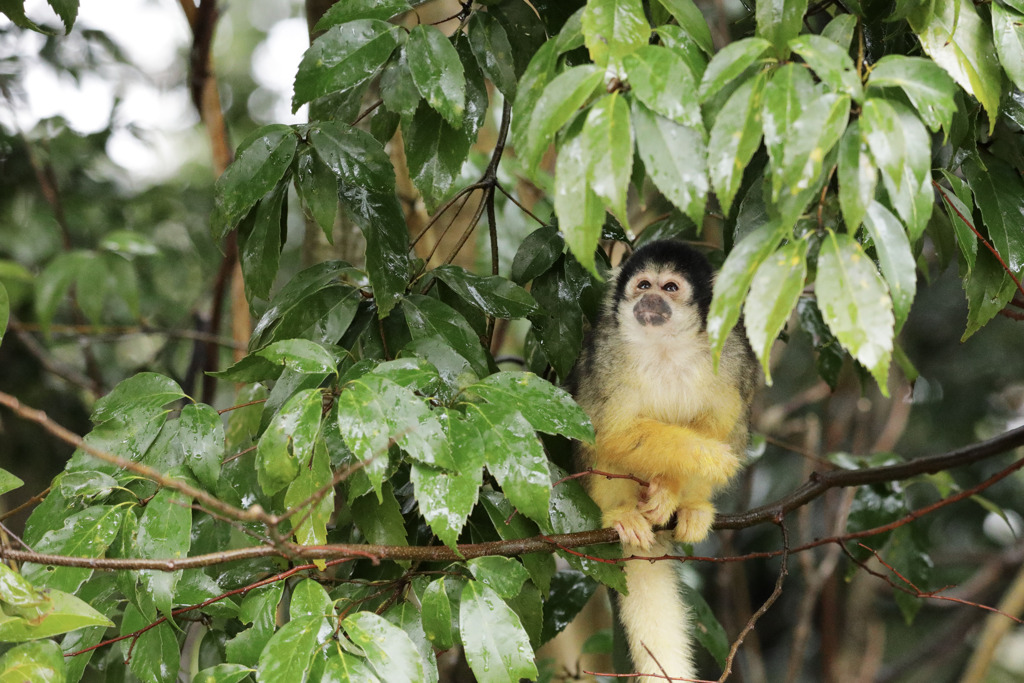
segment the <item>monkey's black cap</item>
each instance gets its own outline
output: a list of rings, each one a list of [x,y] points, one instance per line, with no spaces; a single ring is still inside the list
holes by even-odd
[[[617,280],[614,300],[616,307],[623,297],[626,284],[637,272],[650,268],[672,270],[683,276],[691,286],[693,293],[693,299],[700,312],[702,320],[706,322],[708,316],[712,297],[713,271],[706,257],[699,251],[680,241],[674,240],[657,240],[646,244],[633,253],[623,265]]]

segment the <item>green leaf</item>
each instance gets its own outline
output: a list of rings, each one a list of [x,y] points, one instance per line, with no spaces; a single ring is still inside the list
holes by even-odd
[[[854,232],[862,222],[870,204],[874,199],[878,171],[872,159],[866,139],[862,136],[859,121],[854,121],[848,126],[839,143],[838,167],[839,190],[838,197],[844,220],[848,230]]]
[[[256,465],[259,484],[268,495],[275,494],[293,481],[302,467],[309,465],[320,426],[322,411],[322,395],[320,389],[304,389],[291,396],[273,418],[257,444]]]
[[[733,247],[715,280],[713,295],[707,322],[707,332],[713,355],[717,361],[727,338],[738,320],[741,303],[745,298],[751,282],[760,265],[775,249],[779,242],[791,232],[790,227],[780,224],[766,223],[747,235]]]
[[[451,287],[462,299],[477,306],[488,315],[497,318],[522,318],[536,311],[538,307],[534,299],[526,290],[507,279],[499,276],[480,277],[458,266],[446,265],[431,270],[432,275]]]
[[[418,683],[424,679],[426,666],[419,652],[409,635],[399,627],[393,625],[384,618],[371,612],[361,611],[350,615],[343,620],[342,626],[352,642],[364,652],[367,660],[381,679],[390,683]]]
[[[297,136],[291,127],[281,124],[272,124],[259,129],[247,138],[240,146],[233,161],[218,179],[215,186],[215,205],[211,221],[214,238],[222,239],[254,205],[277,185],[291,166],[297,147]]]
[[[411,335],[414,340],[437,336],[445,340],[457,353],[468,361],[478,376],[485,376],[490,372],[486,353],[478,337],[464,317],[449,306],[435,299],[420,295],[410,295],[403,300],[402,307]]]
[[[63,522],[62,527],[48,531],[33,545],[33,549],[40,553],[89,558],[103,557],[107,549],[114,540],[125,513],[125,508],[117,506],[94,506],[70,515]],[[22,571],[25,578],[39,587],[47,587],[73,593],[92,576],[93,570],[85,567],[49,566],[26,563]]]
[[[555,40],[548,40],[533,56],[519,82],[513,108],[517,115],[512,118],[510,130],[510,139],[518,157],[524,158],[527,150],[528,138],[532,129],[531,123],[533,111],[546,87],[557,74],[559,52]]]
[[[196,674],[193,680],[197,683],[239,683],[253,672],[251,668],[238,664],[222,663],[201,670]]]
[[[465,108],[465,77],[463,65],[455,48],[446,36],[435,27],[419,24],[409,31],[407,47],[409,64],[415,84],[431,108],[439,112],[450,125],[457,129],[462,126],[462,118]]]
[[[495,405],[518,410],[534,429],[550,434],[561,434],[570,438],[592,443],[594,438],[593,428],[585,413],[566,391],[529,372],[504,371],[491,375],[466,389],[467,393],[475,394]]]
[[[1017,291],[1016,285],[996,259],[987,249],[978,249],[975,267],[966,279],[964,285],[968,306],[967,326],[960,340],[965,341],[1004,309]]]
[[[803,288],[807,272],[807,241],[799,240],[783,246],[760,264],[751,282],[749,295],[744,304],[744,320],[746,332],[752,347],[764,369],[766,382],[770,386],[772,382],[769,368],[770,352],[775,340],[786,324]]]
[[[332,353],[320,344],[306,339],[287,339],[271,344],[254,354],[274,364],[283,366],[297,373],[310,375],[319,374],[337,374],[338,361]]]
[[[393,545],[404,546],[408,545],[408,538],[400,505],[389,482],[384,482],[379,496],[364,495],[351,501],[350,505],[354,522],[369,543],[377,545]]]
[[[956,109],[954,98],[956,91],[955,84],[951,77],[935,62],[927,59],[897,55],[887,55],[878,61],[872,70],[868,83],[868,87],[900,87],[918,111],[922,119],[931,130],[936,131],[941,127],[950,128]]]
[[[53,589],[37,590],[27,579],[3,564],[0,568],[0,587],[4,608],[0,618],[0,642],[16,642],[44,638],[89,626],[113,626],[110,621],[82,600],[68,593]]]
[[[261,586],[247,593],[241,604],[238,617],[242,624],[253,624],[248,629],[244,630],[225,644],[226,660],[250,666],[256,665],[261,652],[275,631],[277,609],[283,593],[284,582],[277,582],[266,586]]]
[[[605,205],[619,220],[623,226],[628,225],[628,214],[626,210],[626,202],[630,175],[633,165],[634,142],[627,101],[619,92],[613,92],[594,103],[587,114],[581,136],[581,152],[587,183],[595,195],[604,201]]]
[[[620,64],[624,56],[647,44],[651,31],[643,10],[641,0],[593,0],[588,2],[581,18],[581,26],[585,43],[592,61],[599,67],[614,66]]]
[[[329,242],[333,242],[333,233],[338,207],[338,184],[337,179],[328,167],[314,152],[308,145],[299,150],[296,162],[295,179],[297,191],[310,216],[320,226]]]
[[[424,359],[413,357],[406,357],[380,363],[371,369],[372,374],[379,375],[388,379],[403,387],[410,388],[414,391],[426,394],[434,392],[441,379],[436,367]]]
[[[537,525],[522,515],[517,514],[508,500],[500,491],[481,491],[480,500],[481,506],[489,518],[494,529],[503,540],[514,540],[536,536],[540,531]],[[552,577],[556,571],[556,563],[553,555],[543,553],[522,555],[520,559],[530,574],[533,582],[544,592],[550,591]],[[591,501],[591,506],[597,506]]]
[[[454,549],[460,534],[478,498],[484,462],[484,441],[477,425],[462,418],[462,413],[451,411],[445,414],[441,425],[445,427],[455,466],[450,472],[413,463],[410,478],[414,486],[421,513],[436,536],[449,547]]]
[[[24,481],[22,480],[5,469],[0,468],[0,496],[24,485]]]
[[[552,579],[552,589],[550,597],[544,602],[544,621],[542,631],[542,640],[546,642],[563,631],[581,611],[593,595],[599,585],[593,578],[576,569],[562,569]],[[624,589],[625,583],[624,578],[621,582]],[[588,646],[589,641],[584,646],[584,652]]]
[[[788,57],[789,51],[788,42],[801,33],[803,16],[807,10],[808,0],[763,0],[756,5],[755,16],[757,25],[756,35],[771,42],[775,48],[776,55],[782,59]]]
[[[221,462],[225,454],[225,437],[223,423],[217,411],[207,404],[189,404],[182,409],[178,421],[178,443],[183,451],[186,463],[202,484],[210,490],[215,489],[220,472]]]
[[[411,116],[416,110],[422,98],[413,78],[408,59],[408,52],[403,44],[397,50],[385,66],[382,72],[379,85],[382,99],[386,109],[404,116]]]
[[[466,564],[475,579],[495,591],[501,598],[506,600],[516,597],[522,589],[525,582],[530,576],[521,563],[512,558],[493,556],[472,559]]]
[[[441,577],[428,584],[420,598],[422,623],[428,641],[436,648],[441,651],[451,648],[455,643],[452,625],[452,618],[450,601],[445,589],[445,578]]]
[[[297,681],[304,682],[308,680],[313,663],[314,655],[319,647],[332,634],[332,626],[321,616],[302,616],[291,620],[287,623],[271,637],[260,655],[257,671],[258,680],[270,683],[289,683]]]
[[[0,282],[0,342],[1,344],[8,325],[10,314],[10,299],[6,287]]]
[[[470,45],[480,68],[487,77],[504,96],[513,101],[516,97],[517,83],[512,54],[512,48],[504,28],[490,13],[476,12],[468,19],[467,34]]]
[[[791,141],[799,143],[795,136],[790,134],[790,130],[799,118],[806,104],[816,98],[818,93],[809,71],[800,65],[791,63],[782,66],[773,72],[770,79],[765,86],[762,117],[765,144],[771,159],[772,196],[777,200],[782,187],[782,181],[785,153]]]
[[[362,19],[373,19],[385,21],[397,15],[411,10],[412,8],[406,0],[347,0],[343,2],[336,3],[329,7],[314,27],[315,32],[322,31],[334,26]]]
[[[632,95],[654,112],[679,123],[703,130],[703,121],[698,103],[692,96],[696,89],[696,83],[689,68],[679,54],[667,47],[647,45],[626,57],[623,62]]]
[[[859,120],[861,135],[866,142],[876,163],[884,178],[889,179],[889,186],[898,191],[903,179],[903,169],[906,163],[907,151],[903,128],[897,111],[891,102],[872,97],[864,102]]]
[[[822,36],[811,34],[804,34],[790,40],[789,47],[803,58],[807,64],[832,91],[846,94],[853,99],[859,101],[863,98],[863,88],[860,78],[848,53],[847,49]]]
[[[683,600],[691,611],[693,619],[696,623],[693,629],[695,639],[712,655],[720,667],[725,667],[730,650],[730,640],[725,630],[700,592],[683,584]]]
[[[993,132],[997,118],[1002,88],[1002,75],[991,30],[979,17],[972,2],[939,2],[930,7],[930,11],[911,15],[909,19],[911,26],[918,37],[925,52],[955,80],[965,90],[976,97],[989,115],[989,135]]]
[[[191,543],[192,513],[189,499],[179,492],[164,488],[158,491],[147,504],[140,519],[135,544],[139,557],[154,559],[179,559],[187,556]],[[139,570],[140,588],[150,594],[159,610],[169,618],[174,601],[175,588],[182,571],[168,572],[153,570]]]
[[[65,27],[65,33],[69,34],[77,17],[79,9],[79,0],[47,0],[47,3],[61,20]]]
[[[524,286],[529,281],[549,270],[563,253],[565,244],[556,227],[550,226],[544,226],[532,232],[524,238],[520,244],[512,263],[510,276],[513,281]],[[582,170],[578,177],[582,178]]]
[[[761,38],[749,37],[731,43],[714,55],[708,65],[703,75],[698,92],[698,98],[700,102],[704,103],[726,85],[735,79],[760,58],[772,46],[769,42]],[[731,108],[727,104],[725,110],[727,111]]]
[[[404,36],[401,28],[376,19],[360,19],[331,27],[322,35],[315,39],[303,55],[295,78],[292,111],[297,111],[300,106],[331,93],[347,90],[368,80],[386,61]]]
[[[712,55],[714,50],[710,30],[700,10],[692,0],[659,0],[660,4],[671,13],[681,27],[707,55]]]
[[[241,224],[239,230],[239,257],[244,279],[247,298],[251,301],[257,297],[264,299],[269,298],[270,291],[278,271],[283,240],[287,226],[287,213],[286,202],[289,184],[281,182],[257,204],[256,208]]]
[[[891,300],[885,286],[873,263],[850,236],[829,231],[819,252],[816,291],[819,306],[825,321],[836,337],[851,354],[873,374],[884,396],[888,395],[887,378],[892,351],[894,321]]]
[[[965,220],[972,221],[974,202],[972,193],[967,183],[961,178],[946,170],[941,170],[944,176],[953,189],[953,193],[944,187],[939,186],[940,201],[945,208],[954,229],[958,245],[963,255],[968,277],[973,269],[976,261],[978,249],[978,239],[971,227]]]
[[[4,683],[18,683],[31,681],[33,683],[64,683],[66,674],[64,656],[57,644],[50,640],[40,640],[19,645],[4,653],[0,658],[0,680]]]
[[[998,157],[986,155],[983,165],[978,157],[970,157],[964,162],[963,169],[989,234],[992,244],[1001,256],[1006,265],[1019,281],[1024,280],[1024,236],[1021,231],[1021,217],[1024,213],[1024,185],[1016,169]]]
[[[550,81],[544,89],[531,113],[525,148],[516,150],[527,170],[538,166],[542,156],[558,132],[592,96],[603,80],[603,71],[595,65],[583,65],[570,68]]]
[[[787,132],[782,166],[776,175],[773,169],[773,199],[777,200],[784,188],[793,196],[807,189],[819,178],[826,155],[839,141],[849,118],[850,100],[846,95],[826,94],[804,104],[804,110],[792,124]]]
[[[1010,79],[1018,89],[1024,90],[1024,15],[1002,6],[997,2],[992,2],[991,7],[993,36],[999,60]]]
[[[330,461],[322,440],[317,440],[310,463],[300,463],[299,474],[288,486],[284,499],[285,509],[292,510],[306,502],[310,497],[324,489],[328,491],[310,508],[301,511],[293,519],[300,522],[293,530],[296,543],[303,545],[323,545],[327,543],[327,525],[334,511],[334,490],[330,486],[333,476],[330,466]]]
[[[842,47],[846,49],[850,48],[858,21],[858,17],[854,14],[847,14],[839,14],[832,18],[822,31],[821,35]]]
[[[656,32],[662,44],[675,52],[683,59],[695,78],[699,81],[703,76],[708,65],[708,57],[691,35],[675,24],[656,27]]]
[[[895,332],[898,334],[907,318],[916,292],[917,270],[910,243],[905,230],[896,218],[883,205],[876,201],[869,206],[864,222],[874,244],[882,275],[887,283],[892,301],[895,320]]]
[[[563,380],[567,377],[579,353],[583,340],[583,313],[580,303],[581,292],[572,282],[566,270],[576,261],[563,256],[551,269],[534,278],[531,293],[537,301],[542,312],[531,316],[532,332],[539,343],[544,356]]]
[[[483,683],[517,683],[522,678],[533,680],[538,675],[532,646],[519,618],[511,608],[489,587],[476,581],[468,581],[462,592],[460,607],[460,630],[468,663],[477,680]]]
[[[121,382],[112,390],[96,402],[91,417],[92,422],[98,424],[111,420],[118,420],[126,423],[151,417],[155,414],[167,412],[162,408],[167,404],[186,396],[175,381],[161,374],[145,372],[137,374]]]
[[[764,75],[758,75],[739,86],[727,101],[723,109],[716,118],[710,133],[708,148],[708,164],[710,180],[724,212],[728,214],[740,184],[746,166],[759,146],[762,137],[761,106],[765,80]]]
[[[348,653],[343,650],[336,644],[327,648],[326,660],[320,681],[326,681],[344,683],[380,683],[380,679],[376,676],[365,659]]]
[[[601,200],[595,193],[587,180],[588,162],[584,149],[585,141],[580,132],[583,120],[581,116],[570,128],[560,147],[556,165],[554,192],[554,207],[560,229],[564,239],[551,239],[546,242],[547,249],[540,254],[544,257],[532,271],[539,270],[540,264],[545,262],[548,256],[553,256],[557,259],[565,245],[569,247],[577,261],[586,269],[596,274],[594,251],[597,247],[605,217],[605,210]]]
[[[548,509],[550,494],[550,477],[547,458],[532,425],[514,408],[505,405],[483,404],[469,404],[467,408],[467,420],[483,437],[486,463],[489,471],[497,480],[506,496],[519,511],[545,528],[549,528]]]
[[[435,110],[422,103],[411,118],[403,119],[402,131],[410,177],[423,197],[428,209],[434,209],[449,192],[460,175],[474,139],[463,133],[469,132],[466,125],[462,130],[456,130]]]
[[[410,638],[420,654],[424,665],[424,672],[423,683],[438,683],[439,677],[436,662],[436,654],[423,629],[421,616],[418,606],[406,599],[389,608],[383,615],[389,622],[402,629]]]
[[[320,157],[340,180],[340,201],[358,224],[366,240],[366,268],[380,317],[384,318],[400,300],[408,281],[409,271],[407,225],[395,192],[394,169],[382,145],[367,133],[339,122],[322,121],[310,133],[310,140]]]

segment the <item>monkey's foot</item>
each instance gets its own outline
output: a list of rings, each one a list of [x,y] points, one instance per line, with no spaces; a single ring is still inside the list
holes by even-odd
[[[678,496],[663,484],[659,477],[651,478],[647,489],[641,489],[641,496],[638,506],[639,511],[652,526],[664,525],[672,515],[678,502]]]
[[[651,524],[636,508],[620,515],[611,525],[615,528],[623,545],[632,545],[647,551],[655,542],[655,536]]]
[[[681,507],[676,512],[676,525],[674,535],[676,540],[685,543],[699,543],[707,537],[713,524],[715,513],[713,508],[709,503],[707,506],[691,507]]]

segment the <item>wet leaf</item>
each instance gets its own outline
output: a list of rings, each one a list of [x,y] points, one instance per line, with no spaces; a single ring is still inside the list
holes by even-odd
[[[292,127],[281,124],[272,124],[257,130],[240,145],[234,160],[218,179],[215,188],[215,206],[211,221],[214,238],[223,238],[254,205],[277,185],[291,166],[297,147],[298,140]]]
[[[303,616],[293,619],[280,628],[269,640],[260,655],[257,670],[258,680],[270,683],[305,683],[309,678],[313,664],[314,655],[319,647],[332,633],[332,628],[328,621],[321,616]]]
[[[96,558],[105,556],[106,551],[115,538],[125,513],[125,508],[117,506],[93,506],[67,516],[60,527],[46,532],[33,546],[35,552],[76,557]],[[53,566],[26,563],[22,570],[24,577],[38,587],[47,587],[73,593],[93,575],[93,569],[83,567]]]
[[[534,661],[535,657],[528,636],[515,612],[489,587],[476,581],[469,581],[462,592],[460,607],[460,630],[468,663],[478,681],[485,683],[517,683],[522,678],[535,679],[538,673]]]
[[[430,107],[439,112],[450,125],[458,130],[462,125],[462,117],[465,110],[465,75],[462,63],[454,46],[436,27],[419,24],[410,30],[407,45],[409,66],[416,85]]]
[[[346,0],[345,2],[335,3],[327,9],[314,27],[314,31],[322,31],[334,26],[361,19],[375,19],[383,21],[412,9],[407,0]]]
[[[763,76],[759,75],[745,82],[736,89],[716,118],[710,133],[708,148],[708,165],[710,179],[724,211],[728,213],[731,208],[746,166],[759,146],[762,137],[761,106],[765,80]]]
[[[868,82],[869,87],[900,87],[913,104],[923,120],[931,130],[936,131],[941,127],[950,128],[956,109],[954,98],[956,91],[955,82],[936,62],[927,59],[900,55],[886,55],[875,64]]]
[[[225,437],[223,423],[217,411],[207,404],[189,404],[182,409],[178,421],[178,442],[184,454],[185,462],[203,485],[210,490],[215,490],[220,472],[221,462],[225,455]]]
[[[753,350],[761,362],[768,386],[772,383],[769,364],[771,348],[788,320],[802,291],[807,273],[807,241],[801,240],[784,245],[760,264],[751,282],[749,295],[744,303],[744,325]]]
[[[381,679],[390,683],[417,683],[424,679],[426,665],[411,638],[400,628],[389,623],[385,618],[370,612],[362,611],[350,615],[343,620],[342,627],[355,645],[363,650],[370,665]]]
[[[640,0],[595,0],[588,3],[581,18],[581,26],[585,43],[592,61],[598,66],[618,65],[624,57],[647,43],[651,31]]]
[[[898,334],[907,318],[916,292],[917,268],[906,231],[896,218],[883,205],[876,201],[869,206],[864,223],[872,239],[882,275],[887,283],[892,301],[895,321],[895,333]]]
[[[319,431],[322,412],[322,395],[319,389],[304,389],[291,396],[273,418],[257,443],[256,464],[259,483],[265,493],[273,495],[295,480],[301,468],[308,465],[313,454],[314,446]]]
[[[497,89],[510,101],[516,98],[517,83],[512,54],[512,48],[504,28],[490,13],[474,12],[470,18],[467,28],[469,42],[480,68]]]
[[[702,129],[681,124],[654,113],[642,105],[633,103],[633,123],[636,133],[637,149],[649,177],[663,194],[680,210],[698,225],[702,225],[706,199],[710,188],[707,173],[707,150]]]
[[[490,375],[483,380],[467,388],[467,393],[474,394],[496,405],[518,410],[536,430],[551,434],[560,434],[589,443],[593,443],[594,431],[585,413],[566,391],[529,372],[504,371]]]

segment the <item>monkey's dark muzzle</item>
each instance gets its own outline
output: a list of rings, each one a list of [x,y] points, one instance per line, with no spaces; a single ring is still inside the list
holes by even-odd
[[[653,294],[645,294],[635,305],[633,311],[636,320],[642,325],[648,325],[659,326],[665,324],[671,318],[671,309],[667,302],[660,296]]]

